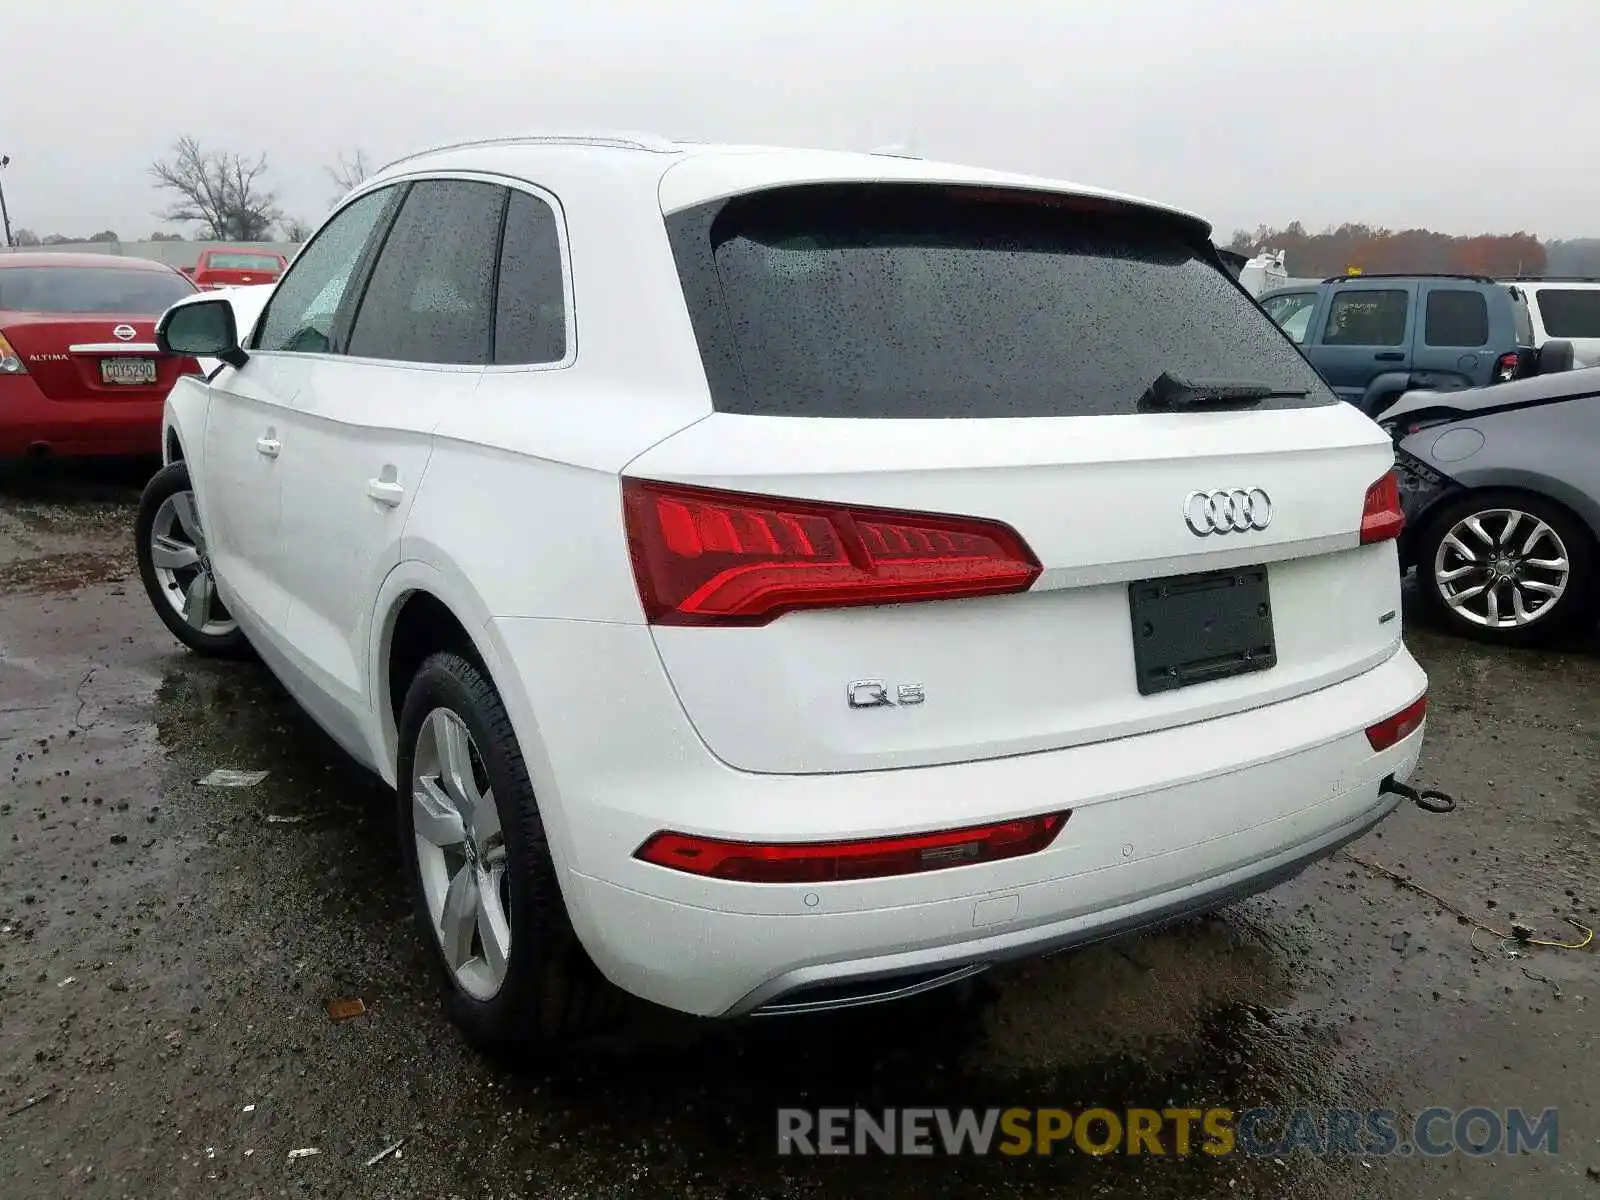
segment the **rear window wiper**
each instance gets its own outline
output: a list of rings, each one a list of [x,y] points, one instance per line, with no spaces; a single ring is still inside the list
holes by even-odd
[[[1261,383],[1220,380],[1189,380],[1164,371],[1147,389],[1139,400],[1138,410],[1142,412],[1159,411],[1248,408],[1270,399],[1306,397],[1310,393],[1305,389],[1283,388]]]

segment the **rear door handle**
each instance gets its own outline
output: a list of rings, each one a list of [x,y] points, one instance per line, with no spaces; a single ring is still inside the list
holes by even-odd
[[[278,439],[271,437],[262,437],[257,439],[255,444],[257,451],[265,457],[274,459],[279,455],[281,448],[281,443]]]
[[[404,494],[404,488],[399,482],[380,478],[373,478],[367,482],[367,495],[372,499],[391,508],[401,504]]]
[[[1396,362],[1403,361],[1405,356],[1403,352],[1377,352],[1374,357],[1377,361],[1392,361]]]

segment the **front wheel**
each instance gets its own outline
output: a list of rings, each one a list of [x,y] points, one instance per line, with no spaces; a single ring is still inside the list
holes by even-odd
[[[546,1048],[559,1041],[601,1029],[621,1013],[622,994],[601,975],[580,944],[570,924],[530,781],[505,707],[479,666],[456,653],[442,652],[427,658],[410,684],[401,716],[397,770],[401,850],[411,876],[417,922],[441,981],[447,1013],[473,1044],[490,1051]]]
[[[247,639],[217,593],[208,548],[187,466],[179,461],[161,469],[144,488],[135,524],[136,558],[141,580],[159,618],[180,642],[199,654],[216,657],[236,657],[248,652]]]
[[[1484,641],[1516,645],[1540,644],[1572,631],[1578,623],[1595,617],[1594,602],[1600,588],[1595,542],[1588,530],[1565,509],[1537,495],[1502,491],[1487,491],[1468,494],[1442,507],[1419,536],[1416,557],[1422,594],[1426,605],[1442,623],[1461,634]]]

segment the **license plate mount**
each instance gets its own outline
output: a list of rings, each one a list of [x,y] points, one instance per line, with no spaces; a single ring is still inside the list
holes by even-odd
[[[1233,570],[1142,581],[1129,585],[1129,601],[1138,689],[1141,695],[1150,695],[1272,668],[1278,662],[1266,567],[1246,567]]]
[[[100,371],[102,383],[109,386],[150,386],[157,382],[158,377],[156,360],[149,358],[117,356],[100,359]]]

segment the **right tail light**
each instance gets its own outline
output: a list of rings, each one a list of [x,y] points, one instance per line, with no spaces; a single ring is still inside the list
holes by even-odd
[[[1404,529],[1405,519],[1401,505],[1397,472],[1391,471],[1367,489],[1360,525],[1360,543],[1365,545],[1397,538]]]

